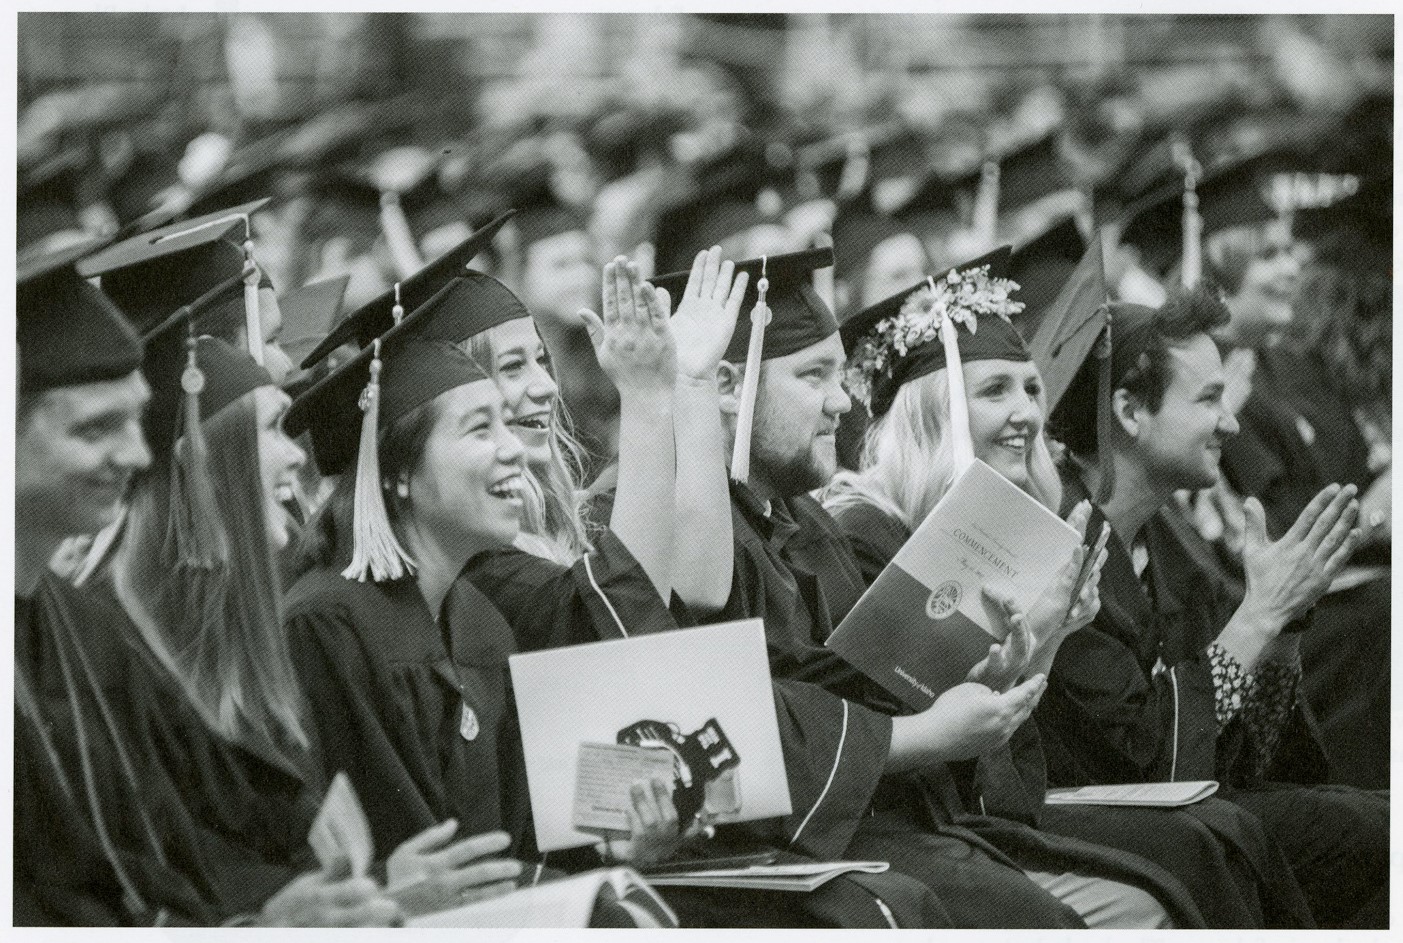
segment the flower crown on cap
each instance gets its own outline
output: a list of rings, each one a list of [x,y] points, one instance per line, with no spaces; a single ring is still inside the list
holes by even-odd
[[[941,325],[946,318],[956,324],[964,324],[973,335],[977,332],[979,317],[993,315],[1007,321],[1024,310],[1024,302],[1011,300],[1010,294],[1020,286],[1010,279],[989,276],[990,265],[977,268],[951,271],[939,281],[932,280],[908,296],[897,315],[879,320],[873,331],[859,340],[849,358],[846,379],[849,393],[869,402],[873,385],[879,375],[890,375],[895,363],[926,343],[939,340]]]

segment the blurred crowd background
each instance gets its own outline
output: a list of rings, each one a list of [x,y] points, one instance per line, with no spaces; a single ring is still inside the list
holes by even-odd
[[[597,257],[656,249],[660,221],[688,192],[714,192],[722,162],[749,187],[771,186],[795,240],[810,241],[832,224],[832,205],[847,189],[870,193],[882,211],[904,204],[932,175],[953,181],[990,158],[1052,136],[1058,183],[1037,188],[1080,192],[1083,229],[1108,219],[1164,172],[1157,144],[1177,134],[1204,166],[1289,141],[1311,147],[1317,169],[1360,174],[1391,191],[1392,17],[1352,15],[1314,16],[792,14],[254,13],[26,13],[19,15],[19,248],[76,231],[102,234],[136,221],[270,195],[276,202],[257,217],[259,262],[280,290],[348,273],[347,309],[372,296],[409,263],[381,233],[381,198],[392,192],[401,202],[421,260],[432,257],[503,206],[547,199],[587,214]],[[1016,243],[1045,227],[1047,213],[1000,213],[998,238]],[[966,247],[938,225],[926,233],[936,264],[952,261]],[[1379,198],[1378,232],[1391,231],[1391,198]]]

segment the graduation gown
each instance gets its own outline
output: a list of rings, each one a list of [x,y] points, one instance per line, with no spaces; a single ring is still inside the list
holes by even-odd
[[[1367,446],[1346,403],[1335,393],[1327,370],[1318,357],[1306,357],[1280,347],[1258,351],[1252,391],[1239,416],[1240,433],[1223,444],[1222,470],[1230,484],[1242,495],[1261,499],[1272,537],[1282,534],[1317,493],[1329,483],[1354,484],[1363,492],[1371,482]],[[1391,598],[1388,580],[1376,580],[1324,597],[1314,610],[1311,631],[1302,638],[1303,689],[1331,746],[1331,781],[1372,788],[1388,788],[1391,712]],[[1388,564],[1391,554],[1388,544],[1361,548],[1353,563]]]
[[[1110,851],[1074,839],[1043,835],[1020,847],[1000,832],[1018,823],[948,814],[960,806],[959,781],[946,765],[907,776],[884,777],[894,703],[888,694],[822,645],[835,625],[866,589],[860,568],[834,520],[814,500],[803,496],[776,502],[771,514],[747,487],[732,483],[735,566],[731,596],[723,618],[764,617],[774,677],[800,679],[819,688],[873,728],[885,731],[881,750],[871,744],[867,762],[848,772],[870,804],[860,813],[845,855],[883,859],[935,890],[959,927],[998,927],[1063,926],[1081,923],[1066,907],[1025,877],[1021,870],[1075,871],[1145,887],[1161,901],[1179,926],[1202,926],[1202,916],[1180,884],[1164,868],[1136,856]]]
[[[1005,842],[1042,844],[1034,831],[1070,837],[1141,856],[1164,866],[1189,890],[1209,927],[1220,928],[1309,925],[1309,914],[1295,884],[1288,879],[1284,888],[1259,876],[1274,869],[1285,871],[1285,860],[1250,813],[1215,797],[1182,810],[1045,805],[1046,763],[1036,720],[1030,718],[1003,748],[990,752],[973,764],[954,764],[961,804],[945,812],[955,819],[978,811],[998,817],[971,827],[992,832]],[[840,507],[833,516],[848,540],[866,583],[870,585],[910,537],[910,530],[899,519],[864,501]],[[1041,853],[1056,855],[1055,841]],[[1006,826],[998,819],[1013,820]]]
[[[519,650],[531,650],[671,630],[690,621],[682,605],[664,606],[646,575],[615,535],[605,530],[598,538],[596,550],[568,568],[511,547],[475,556],[463,574],[508,620]],[[885,757],[889,723],[874,732],[818,688],[804,684],[776,684],[776,707],[794,813],[786,818],[721,827],[715,852],[721,854],[765,847],[781,850],[781,860],[800,861],[841,857],[868,794],[854,788],[854,770]],[[949,915],[924,886],[902,875],[851,875],[831,881],[811,894],[665,888],[663,892],[688,927],[930,927],[951,925]],[[597,496],[606,520],[612,494]]]
[[[215,924],[260,908],[266,897],[292,877],[282,862],[265,860],[237,836],[222,831],[200,816],[198,807],[207,797],[169,762],[171,747],[191,743],[199,760],[228,759],[179,694],[128,642],[121,611],[47,573],[33,598],[16,602],[15,894],[17,923],[83,925]]]
[[[1101,609],[1095,621],[1068,638],[1060,648],[1049,677],[1049,687],[1035,713],[1043,737],[1050,781],[1055,785],[1216,779],[1225,787],[1219,794],[1254,814],[1284,854],[1319,924],[1346,924],[1364,910],[1376,915],[1386,907],[1387,841],[1387,801],[1374,794],[1343,787],[1292,785],[1323,782],[1327,764],[1318,729],[1308,707],[1298,703],[1287,719],[1275,754],[1264,764],[1260,744],[1238,715],[1219,733],[1212,675],[1206,650],[1232,614],[1233,596],[1197,569],[1170,534],[1152,523],[1144,533],[1149,556],[1148,591],[1134,572],[1128,551],[1112,533],[1100,586]],[[1088,495],[1074,473],[1064,475],[1064,512]],[[1087,532],[1098,533],[1105,518],[1096,508]]]

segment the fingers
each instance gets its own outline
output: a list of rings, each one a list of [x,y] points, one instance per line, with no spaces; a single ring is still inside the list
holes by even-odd
[[[711,250],[701,250],[695,257],[684,291],[684,300],[689,300],[698,297],[706,297],[702,287],[705,278],[705,273],[709,256]]]
[[[419,853],[440,847],[456,833],[457,825],[456,820],[450,818],[425,830],[404,842],[399,846],[399,850]]]
[[[520,877],[523,869],[521,862],[509,859],[502,859],[474,864],[446,875],[445,885],[452,893],[461,894],[472,889],[486,887],[504,882],[512,884]]]
[[[1347,563],[1363,541],[1364,533],[1361,529],[1355,528],[1349,532],[1340,546],[1327,561],[1324,568],[1327,576],[1332,580]]]
[[[660,812],[657,808],[651,790],[646,782],[636,782],[630,788],[630,793],[633,809],[637,816],[638,821],[644,831],[653,831],[660,822]]]
[[[728,320],[733,323],[738,319],[739,314],[748,284],[749,272],[742,272],[736,276],[725,302],[725,309]]]
[[[667,783],[659,778],[654,778],[651,785],[654,802],[659,812],[659,823],[664,834],[674,835],[677,831],[678,820],[675,805],[672,800]]]
[[[1264,510],[1258,498],[1250,497],[1245,500],[1243,505],[1244,521],[1244,554],[1250,554],[1267,543]],[[1320,496],[1316,497],[1292,526],[1291,532],[1294,532],[1315,504],[1320,501]],[[1319,513],[1317,509],[1315,517]]]
[[[1095,567],[1099,570],[1106,558],[1106,550],[1111,534],[1111,528],[1109,522],[1103,522],[1103,526],[1100,534],[1094,549],[1094,553],[1098,562]]]
[[[498,831],[469,837],[454,843],[431,856],[434,862],[446,868],[457,868],[474,860],[506,851],[510,844],[510,838],[506,833]]]
[[[602,322],[611,325],[619,321],[619,302],[617,286],[617,260],[606,264],[603,269],[601,286]]]
[[[641,283],[641,292],[649,318],[650,325],[655,329],[666,326],[670,318],[671,312],[671,302],[670,295],[666,289],[659,289],[645,281]]]
[[[1084,500],[1076,505],[1065,521],[1079,534],[1084,537],[1091,517],[1092,509],[1090,501]]]
[[[1302,541],[1340,490],[1337,484],[1330,484],[1320,491],[1302,511],[1290,528],[1285,536],[1295,541]],[[1261,503],[1254,498],[1249,498],[1247,503],[1255,503],[1256,512],[1261,512]],[[1265,540],[1265,530],[1262,536]]]
[[[704,253],[703,262],[702,280],[699,293],[701,298],[711,299],[714,294],[719,273],[721,258],[721,251],[719,246],[714,246]]]
[[[1350,501],[1340,515],[1331,529],[1321,540],[1315,554],[1317,561],[1327,560],[1333,556],[1344,542],[1352,531],[1356,529],[1359,515],[1359,507],[1357,501]]]
[[[582,307],[576,314],[584,323],[592,344],[597,351],[604,342],[605,332],[604,321],[595,313]]]
[[[518,888],[514,881],[506,881],[469,889],[461,892],[460,896],[464,904],[475,903],[500,897],[513,892]]]
[[[1310,528],[1306,538],[1308,544],[1319,545],[1334,528],[1349,507],[1353,505],[1357,511],[1357,504],[1354,500],[1357,489],[1352,485],[1348,485],[1338,491]]]
[[[397,904],[387,898],[382,897],[358,906],[333,911],[328,922],[334,927],[385,927],[396,926],[402,923],[403,915]]]
[[[1011,621],[1014,616],[1022,614],[1016,602],[1007,587],[1001,585],[985,584],[983,588],[983,592],[986,598],[998,606],[1006,619]]]
[[[728,260],[721,262],[718,274],[710,297],[713,302],[724,306],[731,291],[734,274],[734,263]]]

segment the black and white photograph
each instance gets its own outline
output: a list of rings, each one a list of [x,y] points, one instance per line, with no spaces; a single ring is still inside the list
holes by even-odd
[[[253,10],[105,3],[13,14],[15,345],[1,360],[13,366],[14,580],[10,927],[14,928],[326,928],[703,930],[1389,930],[1395,18],[1386,5],[1018,12],[811,5],[617,7]]]

